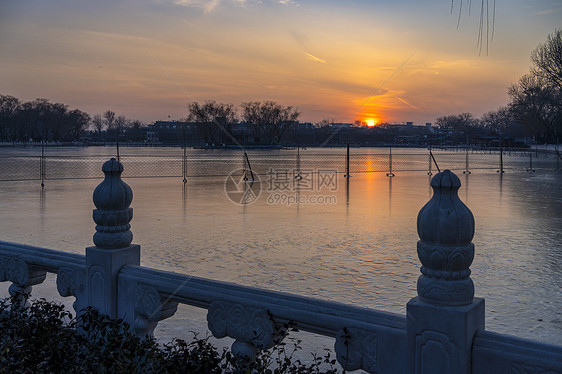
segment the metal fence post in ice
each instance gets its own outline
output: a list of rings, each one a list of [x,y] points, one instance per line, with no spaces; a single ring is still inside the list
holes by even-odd
[[[478,329],[484,329],[484,299],[474,298],[474,286],[470,276],[470,266],[474,257],[474,246],[471,242],[474,234],[474,219],[470,209],[458,198],[458,190],[461,184],[459,178],[448,169],[437,174],[432,180],[433,196],[418,214],[417,227],[420,239],[417,245],[418,256],[422,264],[421,271],[417,286],[418,295],[407,304],[407,373],[446,373],[467,374],[471,372],[471,352],[472,342]]]
[[[504,173],[504,169],[503,156],[503,148],[500,148],[499,154],[500,158],[500,169],[496,172],[500,173]]]
[[[187,150],[185,146],[185,144],[183,148],[182,165],[182,172],[184,186],[187,182]],[[185,124],[184,127],[185,129]]]
[[[351,177],[350,172],[350,148],[349,144],[347,144],[346,159],[346,164],[344,177],[346,178],[350,178]]]
[[[41,186],[43,189],[45,185],[46,169],[46,164],[44,144],[44,141],[42,141],[42,145],[40,161],[40,172]]]
[[[427,174],[430,176],[433,175],[432,168],[432,159],[431,148],[429,148],[428,161],[428,170]]]
[[[392,149],[390,146],[389,151],[389,172],[385,175],[389,177],[394,177],[395,175],[392,170]]]
[[[535,172],[535,169],[533,167],[533,155],[531,151],[529,154],[529,168],[527,168],[527,172]]]
[[[471,174],[470,170],[469,169],[469,157],[468,146],[465,151],[465,171],[464,169],[463,174]]]
[[[95,246],[86,248],[86,281],[85,279],[87,305],[97,308],[101,313],[106,314],[113,318],[117,318],[118,288],[118,273],[124,265],[140,265],[140,245],[131,245],[133,237],[129,223],[132,219],[133,211],[130,206],[133,196],[131,188],[120,178],[123,170],[123,165],[113,157],[103,165],[102,170],[106,177],[96,188],[93,194],[93,201],[96,207],[93,213],[93,218],[96,224],[96,232],[93,237]]]

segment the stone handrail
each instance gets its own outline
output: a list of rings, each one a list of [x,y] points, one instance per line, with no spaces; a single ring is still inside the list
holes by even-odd
[[[484,374],[508,373],[537,374],[541,374],[562,373],[562,347],[533,341],[487,331],[478,331],[474,339],[473,348],[473,369],[475,373]]]
[[[67,267],[85,267],[85,255],[66,252],[34,246],[3,241],[0,241],[0,256],[6,256],[11,257],[15,256],[24,258],[27,265],[31,267],[39,268],[50,273],[58,273],[59,269]],[[0,266],[4,265],[4,261],[0,262]]]
[[[12,281],[9,291],[11,296],[15,296],[20,293],[30,294],[32,286],[43,283],[47,273],[57,273],[57,290],[61,296],[80,296],[84,291],[80,284],[79,280],[84,278],[84,273],[86,266],[86,257],[83,255],[70,253],[44,248],[8,242],[0,241],[0,281]],[[80,304],[81,297],[77,297],[77,301],[73,305],[75,310],[80,310],[87,305]]]
[[[94,192],[96,232],[93,239],[95,246],[86,248],[86,256],[7,242],[0,242],[0,281],[11,281],[10,294],[29,293],[32,286],[43,282],[47,272],[57,273],[57,289],[62,296],[75,296],[74,308],[78,313],[89,305],[114,318],[121,318],[128,322],[139,336],[152,335],[158,322],[173,315],[180,303],[207,309],[208,328],[216,338],[230,337],[235,340],[232,346],[233,353],[251,359],[261,350],[269,348],[281,342],[288,326],[335,338],[335,349],[338,362],[347,370],[363,369],[371,373],[428,373],[432,374],[505,373],[562,373],[562,347],[539,343],[484,331],[484,299],[474,298],[474,286],[469,269],[474,257],[474,219],[469,209],[460,200],[457,193],[461,183],[456,175],[447,170],[436,175],[430,182],[435,194],[418,214],[418,256],[422,265],[417,287],[418,295],[408,302],[406,316],[343,304],[148,268],[140,265],[140,246],[132,244],[132,234],[130,230],[132,189],[121,180],[122,164],[113,158],[102,166],[106,177]]]
[[[154,328],[158,320],[162,318],[162,311],[172,308],[178,303],[209,309],[207,318],[211,332],[218,338],[228,336],[236,340],[233,346],[234,353],[251,356],[261,349],[269,348],[281,337],[284,324],[290,322],[299,329],[336,338],[335,348],[338,360],[349,370],[363,368],[369,371],[375,371],[375,356],[378,365],[399,370],[403,362],[402,354],[406,343],[406,318],[400,315],[285,293],[261,289],[141,267],[127,265],[120,271],[118,287],[130,290],[129,295],[134,295],[133,300],[122,298],[122,308],[129,308],[128,316],[136,315],[136,320],[128,320],[140,333],[148,326]]]

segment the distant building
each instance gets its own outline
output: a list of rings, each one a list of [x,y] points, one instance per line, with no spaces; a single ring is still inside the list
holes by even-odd
[[[332,123],[331,126],[334,129],[344,129],[351,128],[353,124],[351,123]]]
[[[146,134],[146,142],[149,143],[158,143],[159,141],[158,133],[155,131],[147,131]]]
[[[147,142],[160,142],[164,144],[178,145],[185,143],[193,143],[199,141],[199,135],[197,129],[196,124],[192,122],[168,121],[157,121],[153,124],[147,126],[146,138]]]
[[[391,129],[400,130],[404,130],[412,127],[412,125],[407,126],[409,125],[403,123],[399,124],[395,123],[393,124],[389,124],[389,128]]]
[[[299,121],[298,125],[298,129],[301,130],[315,130],[316,128],[316,127],[313,123],[309,122],[304,122],[300,123]]]

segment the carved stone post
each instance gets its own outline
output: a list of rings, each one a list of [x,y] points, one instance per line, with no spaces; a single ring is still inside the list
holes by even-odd
[[[93,212],[93,218],[96,224],[96,232],[93,237],[95,246],[86,248],[86,289],[87,305],[96,307],[100,312],[108,315],[113,318],[117,318],[118,292],[117,275],[122,266],[127,264],[140,265],[140,246],[131,244],[133,236],[129,225],[134,211],[129,207],[133,197],[131,188],[121,180],[121,174],[123,170],[123,165],[113,157],[103,165],[102,170],[105,175],[105,179],[96,188],[93,194],[93,200],[96,208]]]
[[[418,256],[422,264],[421,271],[417,286],[418,296],[412,299],[407,306],[407,373],[446,373],[467,374],[471,373],[471,353],[472,343],[476,330],[484,328],[484,299],[474,298],[474,286],[470,276],[470,266],[474,257],[474,246],[471,242],[474,234],[474,219],[471,212],[458,196],[458,190],[461,185],[459,178],[448,169],[434,176],[430,184],[434,191],[432,199],[418,213],[417,229],[420,239],[417,245]]]

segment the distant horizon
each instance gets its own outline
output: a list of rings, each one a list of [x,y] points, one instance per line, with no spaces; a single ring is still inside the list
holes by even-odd
[[[32,0],[27,2],[5,2],[0,4],[0,76],[2,93],[27,101],[44,97],[94,115],[108,110],[145,123],[186,117],[188,102],[211,100],[238,105],[247,101],[268,100],[299,108],[302,122],[315,122],[331,118],[336,122],[369,121],[426,123],[444,115],[468,112],[477,117],[508,103],[507,88],[529,71],[531,51],[561,24],[562,8],[556,0],[513,0],[508,3],[498,0],[495,9],[485,9],[483,44],[479,45],[480,3],[460,9],[460,2],[428,1],[399,0],[394,2],[294,0],[150,0],[83,3]]]
[[[383,122],[375,121],[373,125],[369,124],[369,120],[365,119],[360,123],[366,123],[368,127],[377,126],[383,124],[405,124],[409,122],[413,122],[414,125],[424,125],[428,123],[434,123],[435,119],[422,122],[408,121],[410,120],[381,121]],[[144,124],[152,124],[159,121],[166,122],[197,122],[187,120],[187,108],[186,110],[186,117],[180,118],[163,118],[150,121],[140,121]],[[26,100],[16,97],[18,99],[22,102],[28,102],[40,99],[45,99],[52,103],[58,103],[66,105],[72,110],[77,109],[83,111],[81,108],[74,108],[63,102],[59,102],[45,97],[37,97],[30,100]],[[323,117],[320,119],[310,121],[306,121],[299,118],[296,122],[303,123],[310,123],[317,124],[325,120],[330,120],[330,118]],[[84,111],[92,117],[97,114],[101,115],[108,110],[115,112],[116,115],[121,115],[121,113],[116,112],[110,108],[107,108],[104,112],[96,113],[91,113]],[[354,124],[358,119],[351,121],[331,121],[334,123]],[[127,119],[136,120],[139,118],[134,117],[127,117]],[[0,92],[0,95],[13,96],[15,95],[11,95]],[[241,104],[237,105],[232,104],[237,108],[239,108]],[[244,122],[241,118],[237,118],[240,122]],[[224,103],[228,105],[233,103]]]

